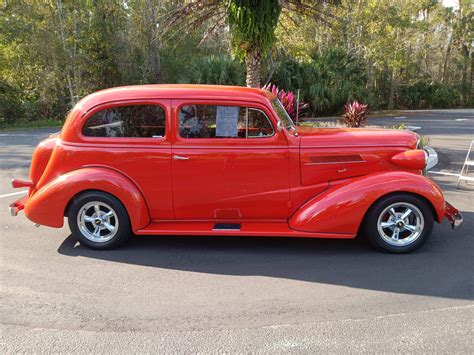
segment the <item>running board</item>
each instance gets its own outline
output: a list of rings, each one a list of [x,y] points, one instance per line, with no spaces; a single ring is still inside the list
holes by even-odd
[[[138,235],[177,235],[190,236],[194,235],[207,236],[249,236],[288,237],[325,238],[351,239],[356,235],[348,234],[324,233],[310,233],[298,231],[290,229],[286,221],[254,221],[235,223],[218,223],[211,221],[154,221],[143,229],[133,232]]]

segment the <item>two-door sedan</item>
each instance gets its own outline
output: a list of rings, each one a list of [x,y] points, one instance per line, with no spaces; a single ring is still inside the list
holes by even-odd
[[[373,129],[324,128],[296,127],[279,101],[271,92],[241,87],[191,85],[146,85],[107,89],[84,97],[70,112],[61,131],[41,142],[34,152],[28,180],[12,180],[13,188],[28,188],[28,195],[9,206],[13,216],[21,210],[36,224],[61,228],[66,216],[73,236],[86,246],[97,249],[117,247],[132,235],[198,235],[271,236],[329,238],[353,238],[360,233],[365,235],[376,248],[395,253],[408,252],[420,247],[431,235],[435,221],[440,223],[446,215],[454,227],[462,223],[462,218],[458,211],[444,200],[441,189],[422,173],[430,156],[420,146],[419,136],[409,131]]]

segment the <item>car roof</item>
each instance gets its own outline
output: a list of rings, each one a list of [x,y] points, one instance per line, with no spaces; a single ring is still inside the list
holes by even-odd
[[[106,102],[135,99],[157,99],[200,98],[204,99],[221,98],[252,100],[256,101],[269,100],[273,100],[276,96],[268,91],[260,89],[236,86],[211,85],[191,84],[153,84],[151,85],[140,85],[117,87],[98,91],[85,97],[77,103],[76,108],[85,113],[95,106]]]

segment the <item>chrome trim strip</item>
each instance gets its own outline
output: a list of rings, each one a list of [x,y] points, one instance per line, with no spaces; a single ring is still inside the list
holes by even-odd
[[[305,167],[307,165],[324,165],[337,164],[354,163],[363,163],[367,162],[364,160],[360,160],[362,161],[348,161],[330,162],[312,163],[305,163]]]

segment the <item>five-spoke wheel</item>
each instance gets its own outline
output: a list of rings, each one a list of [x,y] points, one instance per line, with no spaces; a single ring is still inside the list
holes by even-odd
[[[128,215],[126,210],[119,200],[108,194],[101,192],[92,191],[83,193],[74,199],[68,211],[68,221],[72,233],[82,244],[95,249],[107,249],[117,246],[126,240],[130,234],[130,224]]]
[[[83,206],[77,216],[77,223],[82,234],[88,239],[94,242],[102,243],[112,239],[115,235],[119,226],[119,221],[115,211],[108,205],[100,201],[91,201]]]
[[[422,198],[409,194],[395,194],[383,198],[377,201],[371,208],[366,215],[364,229],[367,237],[371,244],[380,249],[386,251],[399,253],[412,251],[422,245],[429,237],[432,231],[434,219],[430,206]]]
[[[409,203],[399,202],[386,207],[379,216],[377,223],[379,233],[386,242],[392,245],[401,246],[412,244],[421,234],[424,226],[424,219],[420,210],[415,206]]]

